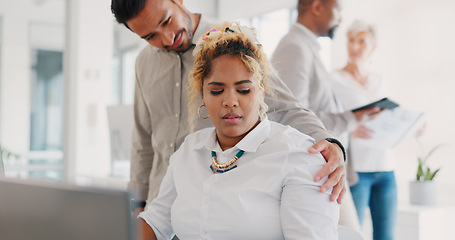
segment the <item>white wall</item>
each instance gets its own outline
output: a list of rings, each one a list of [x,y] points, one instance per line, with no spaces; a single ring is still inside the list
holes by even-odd
[[[110,168],[109,138],[108,133],[106,107],[109,103],[112,84],[113,31],[114,20],[110,11],[110,0],[72,0],[68,2],[70,11],[68,21],[72,27],[70,38],[67,42],[71,51],[69,68],[71,68],[66,80],[73,88],[68,91],[73,91],[74,96],[69,99],[68,107],[72,110],[68,114],[75,119],[67,119],[70,123],[67,130],[68,135],[69,161],[68,165],[70,178],[81,175],[99,177],[108,175]]]
[[[455,203],[455,184],[452,173],[455,168],[455,163],[452,151],[455,147],[455,142],[453,138],[455,134],[455,97],[453,93],[455,89],[455,70],[454,66],[455,60],[455,16],[453,12],[455,5],[455,1],[437,0],[430,1],[420,0],[403,0],[399,1],[389,0],[345,0],[343,10],[343,23],[338,31],[333,44],[333,61],[332,66],[336,68],[342,67],[346,61],[346,44],[345,31],[347,26],[356,18],[361,18],[377,24],[379,44],[374,55],[371,66],[374,70],[382,75],[387,84],[390,98],[400,103],[403,107],[413,110],[425,111],[428,117],[426,134],[422,138],[426,151],[438,144],[444,144],[442,148],[436,152],[430,161],[433,167],[443,167],[436,181],[440,184],[439,199],[441,203]],[[396,171],[399,191],[399,201],[403,203],[408,202],[408,182],[414,179],[417,166],[417,156],[421,154],[421,150],[415,140],[411,139],[399,145],[395,149],[397,167]]]

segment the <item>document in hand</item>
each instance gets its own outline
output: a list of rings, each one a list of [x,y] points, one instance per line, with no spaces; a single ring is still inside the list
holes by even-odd
[[[405,138],[409,135],[415,133],[415,130],[422,126],[424,113],[422,112],[411,111],[400,107],[398,107],[391,109],[387,109],[374,119],[367,122],[364,125],[368,128],[374,131],[371,139],[355,139],[356,142],[371,147],[384,149],[394,147]]]

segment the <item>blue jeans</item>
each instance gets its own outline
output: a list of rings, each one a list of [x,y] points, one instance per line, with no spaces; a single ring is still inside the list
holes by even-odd
[[[393,240],[394,238],[397,209],[397,190],[394,172],[390,171],[391,172],[358,172],[359,179],[358,183],[350,187],[350,188],[361,226],[362,226],[365,214],[366,207],[369,206],[372,219],[373,231],[373,240]]]

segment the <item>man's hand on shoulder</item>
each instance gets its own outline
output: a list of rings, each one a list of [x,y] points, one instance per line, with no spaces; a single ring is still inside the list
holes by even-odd
[[[329,176],[328,180],[321,186],[320,191],[322,193],[333,187],[332,193],[330,197],[330,201],[336,201],[341,204],[343,196],[346,191],[345,180],[346,173],[344,157],[344,152],[338,144],[330,142],[327,140],[320,140],[309,149],[309,153],[321,153],[325,159],[327,163],[319,172],[315,175],[314,180],[316,182],[325,177]]]

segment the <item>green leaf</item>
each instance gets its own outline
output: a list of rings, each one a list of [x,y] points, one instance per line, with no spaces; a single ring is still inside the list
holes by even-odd
[[[431,180],[429,178],[431,170],[429,170],[431,169],[427,167],[427,168],[424,174],[424,181]]]
[[[428,180],[433,180],[433,179],[439,171],[440,169],[440,168],[436,170],[428,176]]]
[[[419,157],[418,159],[419,163],[417,172],[416,179],[418,181],[420,181],[424,174],[423,170],[422,159]]]

